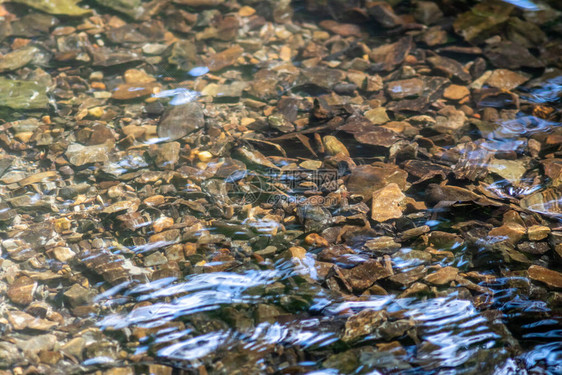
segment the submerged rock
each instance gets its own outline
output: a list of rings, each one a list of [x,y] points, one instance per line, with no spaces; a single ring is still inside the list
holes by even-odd
[[[9,1],[25,5],[50,14],[58,15],[77,16],[83,16],[91,13],[91,10],[82,8],[76,5],[77,3],[82,2],[79,0],[11,0]],[[1,3],[6,1],[0,1]]]
[[[158,137],[169,141],[173,141],[183,137],[198,129],[202,128],[205,124],[203,109],[199,103],[192,102],[180,105],[172,106],[165,110],[158,126]]]
[[[8,79],[0,76],[0,108],[2,106],[17,110],[31,110],[46,109],[49,103],[49,99],[47,95],[48,88],[43,84],[36,81],[28,81]]]
[[[562,289],[562,273],[539,266],[533,264],[527,271],[530,278],[537,281],[544,283],[548,286],[552,288]]]
[[[396,219],[401,217],[402,213],[405,209],[405,201],[406,197],[402,192],[396,183],[391,183],[383,188],[372,193],[372,201],[371,218],[376,221],[383,222],[392,219]]]
[[[139,18],[143,13],[144,10],[141,5],[142,5],[141,0],[94,0],[99,4],[105,7],[107,7],[119,12],[127,15],[135,19]]]
[[[36,47],[31,46],[19,49],[5,55],[0,58],[0,72],[11,71],[18,69],[26,65],[32,61],[36,56],[39,51]]]

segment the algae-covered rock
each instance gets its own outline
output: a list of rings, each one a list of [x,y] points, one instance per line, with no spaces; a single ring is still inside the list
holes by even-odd
[[[110,8],[114,10],[129,16],[133,18],[137,18],[141,16],[143,12],[143,8],[141,6],[141,0],[96,0],[97,3],[105,7]]]
[[[18,69],[26,65],[32,61],[37,53],[39,52],[38,48],[31,46],[22,48],[9,53],[0,58],[0,72],[11,71]]]
[[[82,0],[10,0],[8,1],[4,0],[0,0],[0,3],[8,2],[12,2],[16,3],[23,4],[36,9],[50,14],[60,15],[75,16],[81,16],[86,15],[91,13],[91,10],[82,8],[76,5],[76,4]]]
[[[43,109],[47,107],[49,101],[47,95],[47,87],[35,81],[12,80],[4,77],[0,77],[0,107],[8,107],[17,110],[30,110]]]

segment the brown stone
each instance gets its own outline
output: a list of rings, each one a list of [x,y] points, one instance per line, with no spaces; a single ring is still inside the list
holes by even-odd
[[[403,170],[392,164],[387,164],[376,162],[370,165],[361,165],[352,170],[352,172],[347,181],[347,187],[350,193],[361,195],[366,199],[371,199],[373,193],[391,183],[396,183],[401,190],[406,189],[406,181],[408,174]]]
[[[215,54],[207,59],[206,65],[212,73],[213,72],[218,71],[222,69],[235,63],[237,59],[241,56],[244,51],[240,46],[236,45],[223,51]]]
[[[312,233],[306,236],[304,241],[306,245],[317,247],[327,247],[328,245],[328,241],[317,233]]]
[[[303,259],[306,257],[306,249],[302,248],[304,247],[296,246],[292,246],[294,247],[290,247],[288,251],[289,251],[290,255],[292,258]]]
[[[155,93],[157,88],[161,86],[159,83],[153,82],[147,83],[127,83],[119,85],[112,93],[112,98],[118,100],[126,100],[135,99],[151,95]]]
[[[514,223],[508,223],[499,227],[493,228],[487,235],[494,237],[498,237],[508,239],[511,243],[515,244],[519,242],[524,236],[527,230],[522,226],[518,224]]]
[[[444,93],[444,97],[447,99],[456,101],[461,99],[465,97],[470,93],[467,87],[458,85],[452,84],[445,89]]]
[[[156,79],[152,76],[148,75],[144,70],[134,69],[128,69],[124,74],[124,78],[126,83],[129,84],[139,84],[150,83],[156,81]]]
[[[371,217],[374,221],[383,222],[392,219],[400,218],[405,208],[405,199],[406,197],[402,192],[399,186],[395,183],[392,183],[377,191],[373,192],[372,196]]]
[[[319,23],[320,26],[336,34],[343,36],[343,37],[354,36],[361,37],[361,30],[359,26],[355,24],[347,24],[339,23],[335,21],[331,20],[324,20]]]
[[[558,289],[562,288],[562,273],[539,266],[533,264],[527,271],[529,276],[532,280],[539,281],[543,283],[552,288],[558,288]]]
[[[527,230],[527,235],[530,241],[539,241],[544,239],[548,237],[548,233],[549,235],[551,231],[550,227],[538,225],[532,225],[534,226],[530,226]]]
[[[8,288],[7,294],[9,299],[14,303],[21,305],[29,305],[33,300],[33,294],[37,286],[37,284],[34,280],[29,277],[25,276],[21,276],[14,281]]]
[[[392,274],[386,267],[379,262],[374,260],[369,260],[351,269],[342,269],[341,271],[355,292],[360,292],[370,287],[377,280],[391,276]]]
[[[374,331],[377,328],[388,318],[385,310],[377,311],[369,309],[366,309],[348,318],[346,322],[344,332],[341,340],[345,342],[350,342],[367,335]]]
[[[159,233],[166,229],[170,228],[174,224],[174,220],[172,218],[168,217],[161,217],[153,221],[153,228],[155,233]]]
[[[488,79],[486,80],[486,84],[493,87],[505,90],[511,90],[517,87],[526,82],[529,78],[520,74],[507,69],[495,69],[492,73]]]
[[[417,97],[421,95],[423,91],[423,81],[418,78],[411,78],[409,79],[389,82],[387,86],[386,90],[392,99],[396,100],[411,97]]]
[[[458,269],[454,267],[447,266],[447,267],[442,268],[435,272],[425,277],[424,280],[429,283],[436,285],[444,285],[449,283],[457,278],[458,274]]]

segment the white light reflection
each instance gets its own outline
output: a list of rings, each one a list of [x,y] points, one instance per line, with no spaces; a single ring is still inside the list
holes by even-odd
[[[196,91],[191,90],[184,88],[175,88],[177,89],[165,90],[160,92],[152,95],[152,97],[156,98],[173,97],[169,104],[172,105],[180,105],[195,101],[200,95],[200,93]]]

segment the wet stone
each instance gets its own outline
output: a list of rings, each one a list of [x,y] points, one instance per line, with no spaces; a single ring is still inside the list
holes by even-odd
[[[539,281],[547,285],[548,287],[553,288],[562,289],[562,273],[539,266],[533,264],[527,271],[529,276],[532,280]]]
[[[395,242],[393,238],[386,236],[378,237],[369,240],[365,243],[365,247],[370,251],[374,252],[376,254],[391,254],[397,251],[401,247],[400,243]]]
[[[41,351],[52,350],[58,341],[56,336],[52,334],[44,334],[31,337],[27,339],[16,339],[16,346],[26,354],[36,354]]]
[[[391,98],[395,100],[411,97],[416,97],[422,94],[423,90],[423,81],[417,78],[412,78],[406,80],[394,81],[390,82],[387,86],[387,91]]]
[[[402,192],[397,184],[391,183],[383,188],[372,193],[371,219],[380,222],[388,221],[387,220],[400,218],[405,208],[405,199],[406,197]]]
[[[373,193],[391,183],[397,184],[400,189],[404,189],[406,186],[407,173],[394,165],[381,163],[374,163],[371,165],[365,165],[356,167],[348,178],[347,185],[348,190],[353,194],[359,194],[367,199],[371,198]]]
[[[202,128],[205,122],[203,110],[200,104],[196,103],[187,103],[182,105],[172,106],[167,108],[162,117],[158,126],[158,137],[169,141],[173,141],[183,137],[198,129]]]
[[[343,342],[352,342],[371,333],[386,320],[386,313],[384,310],[378,311],[366,309],[348,318],[346,322],[344,332],[342,338]]]
[[[455,85],[449,85],[445,90],[443,94],[443,95],[446,99],[455,100],[459,100],[469,95],[469,90],[465,86]]]
[[[177,142],[170,142],[160,145],[156,153],[155,164],[160,168],[172,168],[179,160],[180,149],[181,145]]]
[[[527,228],[527,235],[530,241],[539,241],[547,238],[551,231],[550,227],[538,225],[534,225]]]
[[[391,120],[389,118],[385,108],[381,107],[378,107],[365,112],[365,117],[374,124],[376,125],[385,123]]]
[[[33,296],[35,291],[37,287],[37,283],[32,279],[26,276],[21,276],[14,281],[8,288],[7,293],[8,298],[14,303],[20,305],[29,305],[33,300]]]
[[[486,84],[492,87],[499,88],[505,90],[511,90],[519,86],[528,81],[528,78],[518,73],[505,69],[495,69],[492,73],[488,79],[486,80]]]
[[[454,23],[454,28],[456,32],[465,38],[468,42],[478,43],[483,41],[495,33],[500,26],[507,21],[514,7],[501,2],[495,3],[489,3],[481,3],[475,6],[469,11],[458,16]]]
[[[44,85],[36,81],[28,81],[9,79],[0,76],[0,107],[8,107],[15,110],[27,110],[46,109],[49,101],[47,94],[47,87]]]
[[[484,51],[485,56],[491,61],[493,65],[499,68],[503,68],[512,70],[522,68],[520,67],[539,68],[544,67],[543,63],[531,54],[528,49],[520,45],[510,42],[503,42],[488,46]]]
[[[458,277],[458,268],[448,266],[440,269],[435,272],[428,275],[423,279],[427,282],[436,285],[444,285],[449,283],[454,280]]]
[[[525,253],[536,255],[541,255],[549,251],[550,249],[550,245],[545,242],[530,242],[526,241],[518,244],[517,249]]]
[[[75,307],[83,305],[90,303],[93,297],[93,293],[88,289],[78,284],[74,284],[74,285],[64,292],[64,295],[67,299],[71,307]]]
[[[351,269],[343,269],[342,273],[355,291],[360,292],[370,287],[377,280],[389,277],[392,273],[380,263],[374,260],[369,260]]]
[[[469,83],[471,80],[471,76],[464,68],[460,63],[455,60],[448,58],[440,56],[435,56],[427,58],[427,60],[434,69],[438,72],[445,75],[448,78],[452,79],[461,83]]]
[[[69,145],[67,149],[65,154],[68,159],[70,163],[76,166],[82,166],[86,164],[97,163],[103,163],[109,160],[108,153],[112,148],[113,144],[112,142],[107,142],[100,145],[84,146],[77,143]]]
[[[47,13],[58,15],[78,16],[82,16],[91,13],[91,10],[82,8],[76,5],[76,4],[80,2],[79,0],[15,0],[12,2],[20,3]]]
[[[0,72],[11,71],[18,69],[26,65],[31,62],[39,51],[36,47],[31,46],[19,49],[7,54],[0,58]]]

